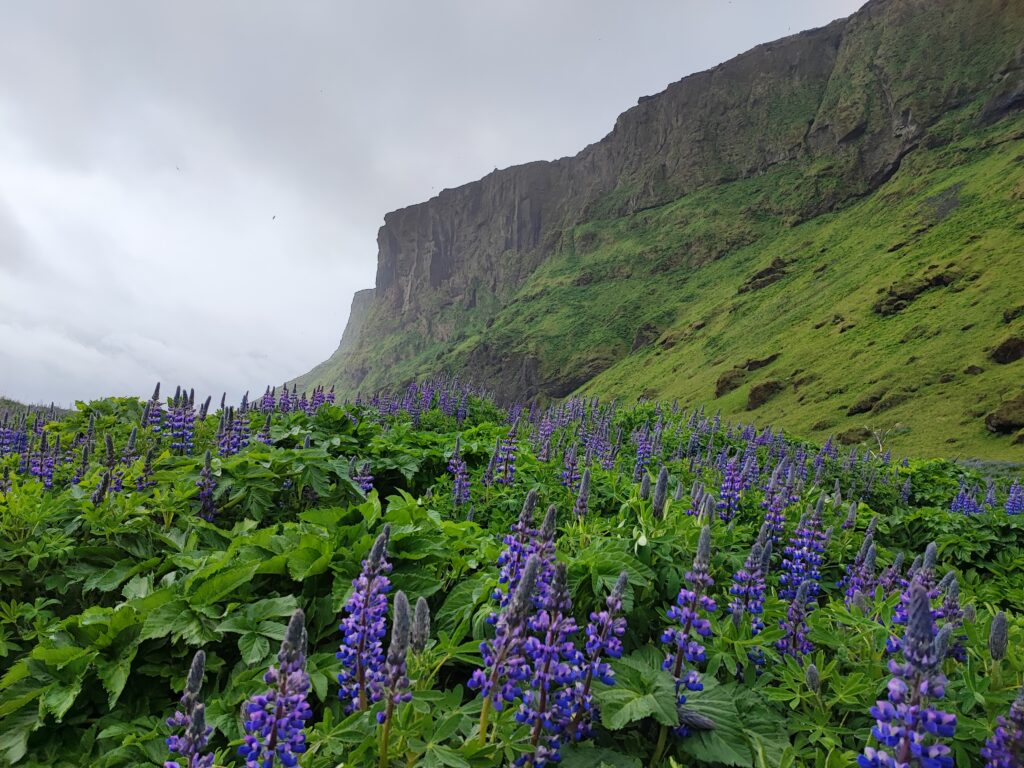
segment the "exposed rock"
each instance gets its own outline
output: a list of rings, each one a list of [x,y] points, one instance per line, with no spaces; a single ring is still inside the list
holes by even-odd
[[[1024,355],[1024,338],[1018,337],[1009,337],[1005,339],[990,352],[989,357],[998,364],[1008,364],[1021,359]]]
[[[737,293],[741,294],[763,288],[782,279],[786,274],[785,268],[787,264],[781,258],[775,257],[769,266],[751,275],[738,289]]]
[[[811,425],[811,431],[822,431],[830,429],[834,426],[835,422],[829,419],[823,419],[818,421]]]
[[[630,351],[635,351],[649,344],[657,338],[660,334],[660,330],[654,323],[647,323],[636,330]]]
[[[955,380],[955,374],[951,372],[945,372],[938,377],[938,382],[943,384],[950,383]]]
[[[932,289],[952,285],[959,273],[949,270],[905,279],[890,286],[886,291],[885,295],[876,302],[873,308],[876,313],[883,316],[893,315],[901,311],[922,294]]]
[[[1003,321],[1008,324],[1019,317],[1024,316],[1024,305],[1020,305],[1013,308],[1005,310],[1003,314]]]
[[[1024,393],[1010,400],[1005,401],[995,410],[986,416],[985,421],[986,426],[990,431],[1001,434],[1008,434],[1024,428]]]
[[[968,375],[977,375],[983,373],[984,369],[976,365],[969,365],[964,369],[964,373]]]
[[[861,443],[867,440],[871,437],[871,431],[866,427],[860,426],[848,429],[837,434],[836,437],[837,442],[844,445],[851,445]]]
[[[774,353],[765,358],[759,359],[748,359],[742,367],[749,371],[756,371],[769,365],[779,358],[779,353]]]
[[[782,381],[778,380],[770,379],[752,386],[748,394],[747,406],[747,410],[755,410],[783,390],[785,385]]]
[[[911,397],[911,393],[907,392],[892,392],[883,396],[875,403],[871,409],[871,413],[878,413],[887,410],[907,401]]]
[[[875,392],[863,396],[848,408],[846,412],[848,416],[851,416],[860,414],[870,412],[886,393],[882,392]]]
[[[722,373],[716,382],[715,391],[715,397],[718,398],[734,390],[740,386],[745,379],[745,373],[742,369],[734,368]]]

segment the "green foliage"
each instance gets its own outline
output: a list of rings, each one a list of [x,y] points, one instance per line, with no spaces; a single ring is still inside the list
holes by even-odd
[[[569,514],[575,496],[561,484],[561,456],[542,462],[522,435],[514,487],[479,485],[495,440],[508,432],[506,415],[481,399],[466,425],[431,409],[415,425],[406,414],[384,417],[364,406],[325,406],[315,415],[275,415],[271,445],[254,444],[236,455],[213,459],[218,514],[212,522],[197,517],[200,458],[158,452],[155,488],[90,501],[100,470],[88,472],[80,485],[52,492],[20,473],[0,506],[0,763],[22,766],[160,766],[167,759],[165,718],[171,713],[195,649],[207,652],[205,699],[219,766],[238,765],[241,702],[263,688],[262,674],[273,661],[289,615],[300,606],[307,617],[314,716],[302,768],[375,765],[380,741],[373,712],[344,715],[336,696],[338,617],[373,541],[384,522],[391,526],[391,580],[413,600],[424,596],[432,608],[432,640],[410,660],[413,700],[397,709],[389,738],[395,765],[477,768],[507,764],[528,749],[528,733],[510,710],[496,714],[492,738],[479,740],[480,699],[464,686],[480,659],[479,642],[493,631],[488,623],[502,540],[530,487],[559,509],[558,557],[565,563],[577,621],[599,608],[622,570],[630,576],[623,602],[629,628],[624,656],[613,664],[617,684],[594,686],[600,720],[594,742],[564,746],[563,764],[631,768],[649,763],[660,729],[679,725],[673,679],[662,667],[661,630],[693,557],[700,526],[685,495],[658,520],[632,480],[628,443],[614,470],[592,466],[591,512],[582,520]],[[823,563],[823,599],[808,620],[822,687],[809,691],[804,667],[772,650],[787,604],[770,595],[761,636],[735,626],[724,611],[731,575],[741,566],[761,522],[760,489],[748,490],[733,525],[713,525],[712,571],[720,604],[703,671],[704,690],[689,694],[686,709],[711,719],[716,726],[670,742],[662,765],[818,768],[852,766],[870,730],[869,706],[881,695],[887,673],[884,646],[896,598],[873,600],[871,616],[845,607],[835,583],[860,543],[861,533],[838,529],[846,510],[826,506],[827,524],[837,527]],[[864,491],[857,530],[878,513],[879,560],[887,564],[898,550],[912,556],[934,538],[944,567],[960,573],[963,599],[977,607],[978,621],[965,625],[966,661],[950,667],[947,703],[960,717],[954,748],[959,766],[978,766],[977,748],[1024,678],[1024,621],[1015,613],[1024,599],[1024,523],[997,510],[970,517],[945,511],[962,478],[980,479],[950,462],[917,461],[884,470],[875,492]],[[72,438],[92,414],[121,447],[142,411],[132,400],[91,402],[49,429]],[[446,466],[458,435],[474,481],[472,522],[453,504]],[[1000,609],[1012,612],[1010,651],[999,663],[986,650],[991,617]],[[711,489],[721,480],[715,470],[695,474],[684,460],[670,459],[670,489],[700,479]],[[625,433],[656,418],[657,405],[642,404],[615,414]],[[348,478],[351,459],[370,462],[377,487],[366,495]],[[830,462],[827,473],[848,487],[860,477]],[[200,450],[213,443],[213,416],[196,431]],[[687,436],[665,432],[664,456],[672,456]],[[901,504],[894,488],[911,479],[911,504]],[[759,671],[749,655],[761,647],[769,662]],[[126,471],[126,489],[142,469],[138,461]],[[822,491],[809,486],[801,502],[814,503]],[[151,434],[142,434],[143,449],[157,443]],[[739,444],[719,437],[713,448]]]

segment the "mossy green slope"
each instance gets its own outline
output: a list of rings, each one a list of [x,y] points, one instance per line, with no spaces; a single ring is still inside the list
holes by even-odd
[[[802,170],[782,166],[762,176],[705,189],[665,206],[627,216],[590,222],[574,229],[560,253],[532,276],[488,328],[467,335],[452,349],[439,345],[388,374],[411,377],[439,367],[468,370],[487,365],[478,350],[490,349],[503,358],[519,355],[537,366],[540,379],[578,372],[581,392],[624,397],[668,397],[721,409],[726,416],[768,422],[817,438],[862,427],[887,434],[886,443],[900,451],[1008,460],[1024,455],[1013,434],[995,435],[985,427],[984,416],[1024,387],[1024,360],[1000,365],[987,356],[1004,337],[1024,336],[1024,314],[1007,322],[1003,315],[1024,302],[1024,117],[967,135],[938,149],[919,149],[906,156],[898,172],[875,193],[839,211],[796,222],[790,216],[794,198],[819,194]],[[934,274],[943,278],[892,314],[880,314],[875,305],[902,286],[930,280]],[[717,397],[715,384],[728,370],[778,355],[772,362],[734,375],[740,386]],[[777,381],[778,392],[759,407],[748,411],[751,387]],[[766,268],[768,285],[741,292],[741,287]]]

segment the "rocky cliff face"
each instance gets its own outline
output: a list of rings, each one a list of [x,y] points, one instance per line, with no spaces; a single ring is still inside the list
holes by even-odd
[[[1014,0],[873,0],[850,18],[758,47],[712,69],[688,76],[622,114],[609,135],[572,157],[504,169],[415,205],[387,214],[378,235],[379,256],[375,290],[357,294],[348,328],[335,355],[299,380],[301,384],[329,383],[348,393],[402,384],[401,378],[428,373],[442,361],[473,361],[489,384],[506,395],[562,394],[578,381],[542,375],[528,353],[506,354],[486,338],[488,325],[537,269],[555,254],[572,247],[572,229],[583,222],[631,215],[674,201],[697,190],[755,176],[781,165],[805,175],[816,194],[778,202],[778,214],[790,224],[840,207],[880,186],[895,172],[904,156],[925,140],[933,144],[949,140],[948,133],[928,131],[947,113],[979,99],[988,106],[983,119],[994,119],[1024,102],[1021,74],[1024,5]]]

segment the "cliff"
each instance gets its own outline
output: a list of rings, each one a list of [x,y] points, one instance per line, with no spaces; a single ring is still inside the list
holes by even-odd
[[[840,212],[880,191],[912,152],[932,152],[1008,119],[1024,102],[1024,5],[1010,0],[874,0],[845,20],[757,47],[710,70],[686,77],[620,115],[611,133],[573,157],[504,169],[415,205],[387,214],[378,235],[378,268],[373,295],[358,294],[349,328],[333,357],[298,381],[337,384],[344,393],[375,390],[442,369],[469,369],[472,376],[505,397],[563,396],[644,347],[671,326],[687,303],[679,296],[653,314],[616,297],[615,289],[640,276],[633,266],[609,271],[595,240],[601,222],[617,222],[630,233],[652,237],[653,248],[633,254],[633,263],[655,260],[657,269],[644,268],[649,288],[666,273],[685,281],[720,259],[733,257],[780,227],[791,228]],[[573,300],[603,301],[601,321],[619,330],[567,355],[564,348],[584,342],[545,328],[537,310],[558,286],[549,280],[565,266],[563,277],[588,294]],[[658,218],[667,210],[712,193],[723,198],[715,208],[692,211],[669,231]],[[534,316],[534,325],[509,333],[525,315]],[[767,183],[764,194],[754,196],[748,186]]]

